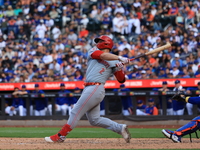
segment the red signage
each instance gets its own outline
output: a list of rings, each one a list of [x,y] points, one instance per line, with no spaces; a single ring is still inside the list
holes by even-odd
[[[174,81],[178,79],[145,79],[147,80],[128,80],[123,84],[125,84],[127,88],[158,88],[162,86],[162,82],[165,81],[167,81],[168,85],[168,87],[174,87]],[[21,88],[22,85],[26,85],[27,90],[33,90],[34,88],[35,83],[33,82],[28,82],[24,83],[0,83],[0,90],[3,91],[10,91],[14,90],[15,87],[17,87]],[[60,89],[60,84],[61,82],[37,82],[39,85],[41,90],[56,90]],[[197,86],[197,83],[200,82],[200,78],[186,78],[182,79],[179,79],[181,81],[181,85],[184,87],[193,87]],[[66,90],[67,89],[73,89],[76,87],[80,87],[78,88],[83,89],[84,87],[83,85],[84,81],[72,81],[68,82],[63,82],[61,83],[65,83]],[[110,80],[106,82],[105,87],[105,88],[110,89],[119,88],[120,84],[118,81],[114,80]]]

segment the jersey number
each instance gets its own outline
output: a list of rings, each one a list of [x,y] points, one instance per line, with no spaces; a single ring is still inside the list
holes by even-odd
[[[102,68],[99,72],[101,75],[105,70],[105,68]]]

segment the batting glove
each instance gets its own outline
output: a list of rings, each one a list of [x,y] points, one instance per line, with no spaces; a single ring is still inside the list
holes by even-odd
[[[118,62],[116,65],[116,67],[119,72],[120,69],[121,71],[124,66],[125,65],[121,62]]]
[[[130,59],[125,57],[119,56],[118,57],[119,62],[120,61],[124,64],[129,64],[130,63]]]

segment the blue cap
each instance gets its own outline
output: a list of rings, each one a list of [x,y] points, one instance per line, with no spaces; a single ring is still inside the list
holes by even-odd
[[[22,88],[26,88],[26,85],[22,85]]]
[[[180,75],[185,75],[183,71],[181,71],[177,74]]]
[[[197,60],[195,60],[194,63],[199,63],[199,61]]]
[[[180,80],[176,80],[175,83],[176,84],[180,83]]]
[[[125,87],[125,84],[121,84],[120,87]]]
[[[138,104],[142,104],[144,102],[142,100],[138,100],[137,103]]]
[[[167,85],[168,84],[167,81],[163,81],[162,84],[163,85]]]
[[[160,66],[160,70],[166,71],[165,70],[165,68],[161,67]]]
[[[81,89],[77,87],[73,90],[79,90]]]
[[[61,83],[60,86],[61,87],[65,86],[65,84],[63,83]]]
[[[39,87],[39,84],[35,84],[35,87]]]
[[[155,99],[152,98],[148,99],[148,102],[154,102],[154,100]]]

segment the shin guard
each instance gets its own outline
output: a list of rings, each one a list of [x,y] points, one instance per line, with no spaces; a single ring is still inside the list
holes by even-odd
[[[200,116],[196,117],[188,123],[176,130],[175,133],[176,135],[181,136],[181,137],[189,134],[190,136],[190,141],[192,142],[191,138],[191,134],[195,132],[197,139],[198,137],[197,132],[196,132],[199,128],[200,130]]]

